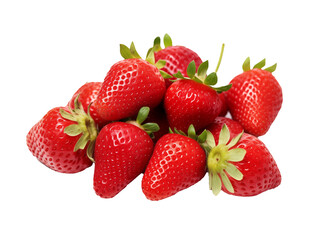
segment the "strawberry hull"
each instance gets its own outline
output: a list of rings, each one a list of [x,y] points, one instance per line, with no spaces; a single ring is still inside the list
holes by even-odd
[[[63,173],[76,173],[84,170],[92,165],[92,161],[87,157],[86,148],[85,149],[74,152],[74,146],[81,136],[69,136],[63,132],[65,128],[74,123],[75,122],[64,119],[59,112],[60,108],[56,107],[51,110],[35,125],[31,129],[27,135],[27,146],[34,156],[43,164],[53,170]]]
[[[234,193],[230,193],[224,186],[222,189],[226,193],[238,196],[254,196],[271,189],[275,188],[280,185],[281,181],[281,175],[277,165],[273,157],[269,151],[264,144],[264,143],[254,136],[244,133],[241,139],[238,144],[235,148],[241,148],[246,149],[246,154],[244,159],[240,162],[234,164],[237,168],[243,174],[243,178],[240,182],[230,177],[229,178],[234,189]]]

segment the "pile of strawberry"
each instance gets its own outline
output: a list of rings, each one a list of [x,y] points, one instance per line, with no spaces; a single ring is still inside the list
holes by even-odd
[[[144,61],[140,56],[132,43],[130,47],[120,44],[120,52],[124,59],[112,65],[103,82],[89,82],[80,87],[66,106],[53,108],[37,123],[33,126],[27,135],[27,146],[34,156],[42,163],[51,169],[63,173],[77,173],[89,167],[94,163],[94,189],[97,195],[104,198],[112,198],[143,172],[142,190],[147,199],[160,200],[169,197],[201,180],[208,171],[210,188],[216,196],[220,191],[239,196],[253,196],[278,186],[281,182],[281,175],[276,163],[268,149],[258,137],[266,133],[275,119],[282,105],[282,89],[272,74],[277,64],[264,69],[265,59],[258,63],[251,69],[249,57],[243,64],[244,72],[235,77],[227,86],[215,87],[217,80],[217,73],[223,53],[224,45],[215,71],[208,74],[208,61],[203,62],[196,52],[182,46],[173,46],[171,38],[166,34],[164,38],[165,49],[161,47],[161,40],[157,36]]]

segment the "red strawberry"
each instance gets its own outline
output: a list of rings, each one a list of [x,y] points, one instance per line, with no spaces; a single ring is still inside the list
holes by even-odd
[[[211,87],[217,83],[217,76],[215,71],[207,76],[208,61],[202,63],[199,67],[197,73],[194,61],[192,61],[187,68],[188,75],[191,78],[186,78],[180,73],[173,75],[181,79],[173,83],[167,90],[164,99],[164,106],[171,129],[173,127],[186,132],[189,125],[193,124],[196,129],[202,129],[213,122],[214,120],[219,114],[221,110],[221,100],[217,93],[229,89],[230,85],[218,88]],[[217,71],[221,60],[221,56],[216,70]],[[223,44],[221,55],[222,56],[224,46]]]
[[[148,131],[153,129],[154,125],[147,124],[141,125],[141,124],[146,118],[150,108],[142,108],[140,111],[136,122],[114,122],[106,125],[100,132],[96,140],[94,157],[95,161],[94,182],[94,189],[97,195],[103,198],[111,198],[115,196],[140,174],[144,171],[151,156],[153,149],[153,142],[151,138],[143,128],[148,128]],[[155,123],[155,127],[159,127]]]
[[[140,108],[147,105],[151,108],[155,107],[160,104],[165,93],[165,82],[159,71],[155,66],[144,60],[140,59],[125,59],[114,64],[109,71],[106,76],[96,100],[93,104],[98,114],[106,121],[112,121],[134,116]]]
[[[230,137],[231,139],[238,135],[239,134],[244,131],[243,127],[237,122],[229,118],[223,117],[216,117],[216,118],[213,123],[206,127],[205,129],[211,132],[216,140],[217,139],[218,139],[220,132],[224,124],[227,126],[230,132]]]
[[[192,186],[203,178],[206,172],[206,157],[205,152],[197,142],[189,137],[173,133],[169,133],[160,138],[155,145],[153,154],[145,171],[142,181],[142,190],[148,200],[160,200],[171,196],[182,190]]]
[[[78,100],[82,105],[85,111],[88,111],[88,108],[91,103],[97,98],[99,92],[102,85],[102,82],[87,82],[82,86],[78,89],[72,97],[68,104],[71,108],[74,108],[74,101],[78,96]],[[98,123],[100,130],[107,122],[102,119],[98,114],[96,109],[94,105],[90,105],[90,115],[94,120],[97,125]]]
[[[264,135],[269,129],[276,117],[281,107],[283,99],[282,94],[282,90],[278,82],[272,74],[276,67],[276,64],[264,70],[260,69],[266,64],[264,59],[260,63],[256,64],[252,70],[250,68],[250,61],[248,57],[243,66],[244,72],[236,77],[230,82],[232,85],[231,89],[225,93],[229,110],[233,119],[237,121],[242,125],[246,132],[256,136]]]
[[[210,180],[210,187],[215,195],[219,193],[221,189],[227,193],[239,196],[253,196],[261,193],[267,190],[272,189],[280,185],[281,181],[281,175],[276,163],[266,146],[256,137],[252,135],[244,133],[240,134],[230,141],[230,134],[228,129],[225,124],[220,133],[218,140],[218,144],[216,147],[213,135],[208,134],[207,141],[210,148],[208,152],[207,164]]]
[[[196,129],[202,129],[213,122],[220,112],[221,108],[221,102],[216,91],[212,88],[208,86],[201,83],[196,82],[192,80],[179,80],[174,83],[167,89],[164,100],[164,105],[168,120],[171,128],[175,128],[179,129],[183,131],[187,131],[189,125],[192,124],[194,125]]]
[[[64,173],[75,173],[83,170],[92,165],[92,161],[88,158],[92,157],[92,152],[95,139],[97,135],[97,130],[93,119],[83,111],[83,108],[77,102],[74,109],[68,109],[65,107],[56,107],[51,110],[36,124],[30,130],[26,137],[27,145],[32,154],[42,163],[53,170]]]
[[[167,33],[164,37],[164,43],[165,47],[163,50],[160,45],[160,39],[158,36],[154,41],[154,48],[153,46],[155,57],[155,62],[158,62],[160,60],[165,60],[166,62],[165,66],[160,69],[170,75],[176,74],[178,72],[182,72],[183,76],[187,76],[187,68],[190,62],[194,61],[197,69],[202,62],[201,58],[192,50],[183,46],[172,46],[172,41],[169,35]],[[166,87],[170,86],[172,82],[170,80],[177,79],[174,77],[165,79]]]

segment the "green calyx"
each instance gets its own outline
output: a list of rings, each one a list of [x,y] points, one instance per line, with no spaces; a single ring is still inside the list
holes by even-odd
[[[217,87],[212,87],[216,85],[218,81],[217,72],[221,63],[222,58],[224,50],[224,44],[222,44],[221,52],[220,54],[218,63],[216,68],[214,72],[207,74],[208,69],[209,65],[208,61],[202,62],[198,67],[197,72],[196,70],[196,66],[194,61],[190,62],[187,68],[187,73],[188,77],[183,76],[183,75],[180,71],[172,75],[178,80],[174,80],[172,81],[177,81],[183,79],[187,79],[196,81],[196,82],[204,84],[209,86],[219,93],[229,90],[231,88],[231,84],[225,85],[227,86]]]
[[[154,40],[153,46],[149,51],[152,49],[155,52],[162,50],[161,44],[161,40],[160,37],[156,37]],[[171,37],[167,34],[165,34],[163,39],[164,45],[165,48],[173,46]]]
[[[208,132],[206,129],[202,131],[202,133],[198,135],[197,136],[195,128],[193,124],[191,124],[188,129],[187,133],[184,132],[175,128],[174,127],[174,132],[170,127],[169,130],[170,133],[174,133],[189,137],[190,138],[195,140],[196,141],[203,147],[203,145],[201,145],[206,143],[207,136],[207,132]]]
[[[136,120],[130,120],[126,122],[134,125],[142,129],[152,138],[154,137],[154,132],[156,132],[160,129],[158,124],[156,123],[143,123],[147,118],[149,114],[150,110],[150,108],[145,106],[146,107],[142,107],[139,111]]]
[[[246,72],[251,70],[250,63],[250,57],[247,57],[244,62],[242,66],[243,71]],[[253,66],[253,69],[261,69],[265,66],[266,62],[266,59],[264,59],[262,60]],[[272,73],[273,72],[276,70],[277,64],[276,62],[275,64],[267,68],[263,69],[264,70]]]
[[[120,52],[121,56],[125,59],[142,59],[142,58],[138,53],[133,42],[132,42],[129,48],[126,45],[122,44],[120,44]],[[146,61],[155,66],[158,68],[163,78],[170,78],[171,76],[165,72],[160,69],[163,68],[165,66],[166,62],[165,60],[160,60],[155,63],[154,49],[150,49],[147,54],[145,60]]]
[[[79,94],[74,101],[74,106],[73,110],[70,106],[68,106],[69,112],[68,112],[61,108],[60,113],[62,117],[68,120],[74,121],[75,123],[68,126],[64,129],[64,133],[72,137],[75,136],[82,135],[77,142],[74,147],[74,152],[78,151],[79,149],[83,150],[88,144],[87,151],[87,155],[90,160],[94,163],[93,154],[94,146],[96,138],[98,134],[98,128],[93,119],[90,115],[90,106],[88,107],[87,114],[84,110],[82,104],[78,100]]]
[[[229,192],[234,193],[234,189],[229,178],[229,176],[238,181],[243,180],[243,175],[232,162],[239,162],[243,160],[246,154],[246,150],[241,148],[233,148],[239,141],[243,133],[238,134],[234,139],[230,139],[230,134],[229,130],[225,124],[224,124],[221,131],[219,136],[219,140],[217,145],[215,144],[215,140],[212,134],[207,130],[207,136],[206,143],[204,144],[207,154],[207,165],[209,176],[209,186],[212,191],[214,195],[218,195],[222,188],[223,185]]]

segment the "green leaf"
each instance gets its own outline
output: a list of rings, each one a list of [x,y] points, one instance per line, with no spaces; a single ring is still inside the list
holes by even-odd
[[[265,66],[266,60],[264,59],[262,60],[256,64],[254,65],[253,69],[261,69]]]
[[[193,81],[197,82],[202,84],[203,83],[201,79],[199,79],[195,74],[192,78]]]
[[[142,125],[142,126],[146,131],[151,133],[159,131],[160,129],[159,125],[156,123],[146,123]]]
[[[144,107],[143,107],[139,110],[136,121],[138,124],[142,124],[147,118],[149,114],[150,110],[150,108],[146,106]]]
[[[196,140],[197,137],[196,132],[196,131],[193,124],[191,124],[188,129],[188,137],[192,138],[192,139]]]
[[[246,150],[241,148],[234,148],[236,149],[232,149],[228,151],[229,155],[229,161],[234,162],[238,162],[243,160],[245,156],[246,152]]]
[[[232,185],[229,179],[223,170],[220,174],[220,175],[222,179],[223,184],[228,191],[232,193],[234,193],[234,190]]]
[[[120,52],[121,56],[125,59],[130,59],[134,58],[134,57],[131,52],[131,51],[126,45],[122,44],[120,44]]]
[[[217,83],[218,79],[217,74],[214,72],[213,72],[209,74],[206,78],[204,82],[206,85],[215,85]]]
[[[206,129],[198,136],[197,141],[200,143],[205,143],[207,139],[207,130]]]
[[[75,145],[74,149],[74,153],[75,152],[80,149],[82,149],[83,150],[88,142],[89,140],[89,134],[83,134],[79,139]]]
[[[233,138],[227,146],[228,148],[229,149],[237,144],[241,138],[244,132],[243,130],[240,134],[239,134],[234,138]]]
[[[231,88],[232,84],[228,84],[228,85],[220,87],[214,88],[213,89],[219,93],[227,91]]]
[[[210,189],[212,190],[214,195],[216,196],[220,193],[222,186],[221,180],[218,174],[216,173],[211,173],[210,176],[212,179],[210,180],[211,186],[210,184]]]
[[[156,37],[154,40],[153,48],[154,52],[156,52],[162,49],[161,46],[161,41],[160,37]]]
[[[196,72],[196,66],[194,60],[191,62],[190,62],[187,68],[187,73],[190,79],[191,77],[191,79],[195,76]]]
[[[95,161],[93,157],[95,144],[95,141],[90,141],[90,142],[87,149],[87,155],[90,160],[94,163],[95,163]]]
[[[61,116],[66,119],[68,120],[75,121],[77,120],[75,116],[61,108],[59,110]]]
[[[214,148],[216,145],[215,140],[213,134],[209,131],[207,129],[207,137],[206,141],[209,146],[209,147]]]
[[[165,48],[173,46],[172,45],[172,41],[171,37],[167,34],[165,34],[164,36],[164,40],[163,38]]]
[[[154,66],[155,62],[155,58],[153,49],[151,49],[148,54],[145,60],[151,64],[153,64]]]
[[[132,55],[133,56],[135,57],[133,58],[141,58],[137,51],[136,50],[134,43],[132,42],[130,46],[130,51]]]
[[[64,133],[65,133],[70,136],[76,136],[82,133],[82,130],[78,124],[72,124],[70,125],[66,127],[65,126]]]
[[[222,128],[219,135],[219,140],[218,145],[225,144],[225,146],[228,142],[230,138],[230,133],[228,128],[226,124],[223,124]]]
[[[243,179],[243,175],[234,165],[229,163],[226,168],[225,170],[230,176],[236,180],[240,181],[241,180]]]
[[[166,64],[166,60],[158,60],[155,65],[158,69],[159,69],[163,68]]]
[[[173,76],[179,79],[185,79],[185,78],[181,72],[179,70],[177,73],[173,74]]]
[[[277,67],[277,63],[265,69],[264,70],[272,73],[273,72],[275,71]]]
[[[243,71],[245,72],[251,70],[250,67],[250,59],[251,58],[247,57],[242,66]]]
[[[197,74],[198,78],[203,79],[207,78],[206,77],[207,72],[209,64],[208,61],[204,61],[206,62],[202,62],[199,66],[197,72]]]
[[[174,77],[172,76],[171,75],[167,73],[162,70],[159,70],[161,75],[164,79],[168,79]]]

